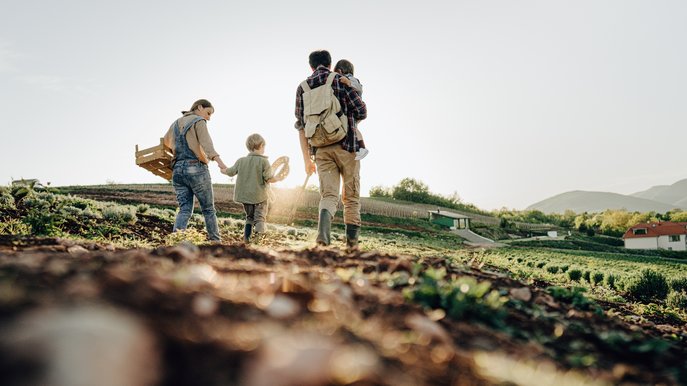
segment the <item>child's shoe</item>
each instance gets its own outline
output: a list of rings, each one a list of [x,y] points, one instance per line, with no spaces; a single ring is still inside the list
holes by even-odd
[[[369,152],[370,151],[365,148],[360,148],[356,153],[355,161],[356,160],[361,160],[367,156]]]

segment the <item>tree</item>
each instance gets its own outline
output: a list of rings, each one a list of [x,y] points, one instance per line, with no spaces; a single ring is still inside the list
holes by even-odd
[[[427,201],[429,197],[429,187],[423,182],[410,178],[405,178],[392,188],[392,195],[395,199],[418,202],[422,203]]]
[[[392,197],[391,189],[378,185],[379,186],[374,186],[370,188],[369,195],[371,197]]]
[[[670,220],[670,221],[679,222],[687,222],[687,212],[683,211],[678,211],[671,213]]]

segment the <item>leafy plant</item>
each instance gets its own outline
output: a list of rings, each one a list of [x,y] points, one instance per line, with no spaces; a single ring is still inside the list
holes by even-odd
[[[443,308],[449,317],[456,319],[467,318],[498,326],[502,323],[505,313],[502,307],[508,300],[495,290],[491,290],[491,283],[487,281],[478,282],[472,277],[464,276],[451,281],[444,280],[447,272],[443,268],[438,270],[430,269],[422,273],[416,286],[408,289],[404,292],[407,299],[430,308]]]
[[[0,193],[0,209],[15,209],[16,207],[14,198],[10,193],[8,189],[3,189]]]
[[[669,293],[669,294],[666,300],[666,304],[670,307],[677,308],[687,312],[687,293],[683,291],[673,291]]]
[[[29,235],[32,233],[31,226],[22,222],[18,219],[13,219],[11,218],[0,222],[0,235]]]
[[[639,276],[630,280],[625,287],[630,296],[643,301],[660,300],[665,299],[668,294],[669,288],[667,281],[664,275],[655,271],[646,268]]]
[[[572,268],[567,272],[568,276],[571,281],[579,281],[582,276],[582,272],[580,269],[576,268]]]
[[[133,207],[114,205],[110,205],[102,209],[102,214],[104,218],[114,223],[119,224],[131,224],[136,223],[137,219],[135,211]]]
[[[603,312],[600,306],[594,301],[585,296],[586,289],[582,287],[576,287],[568,288],[556,286],[551,286],[545,290],[557,300],[569,303],[574,307],[581,310],[593,311],[599,314]]]
[[[165,237],[164,241],[165,245],[176,245],[184,241],[186,241],[195,244],[202,244],[207,242],[207,238],[205,233],[199,231],[193,228],[187,228],[189,229],[176,231],[171,233]]]
[[[677,292],[682,291],[687,292],[687,276],[683,276],[683,277],[674,278],[674,279],[670,281],[670,286],[673,290]]]
[[[554,274],[558,273],[559,269],[560,268],[556,265],[547,265],[545,269],[546,269],[547,272]]]
[[[592,281],[594,285],[597,285],[603,281],[604,277],[604,276],[603,272],[594,272],[594,273],[592,276]]]
[[[608,273],[605,277],[605,283],[608,288],[612,289],[616,289],[616,286],[617,276],[611,273]]]

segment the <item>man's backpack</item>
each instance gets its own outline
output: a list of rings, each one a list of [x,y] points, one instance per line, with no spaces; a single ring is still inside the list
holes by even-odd
[[[328,77],[325,84],[316,88],[312,89],[308,86],[307,81],[302,82],[301,86],[303,90],[303,118],[305,123],[304,132],[311,146],[316,147],[320,147],[330,145],[339,142],[346,137],[348,129],[348,123],[346,115],[336,116],[341,110],[341,104],[334,94],[334,92],[331,86],[336,74],[332,71]]]

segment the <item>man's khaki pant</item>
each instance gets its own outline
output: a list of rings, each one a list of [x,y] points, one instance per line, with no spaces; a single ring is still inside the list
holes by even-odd
[[[344,207],[344,223],[360,226],[361,222],[360,213],[360,161],[355,160],[355,153],[344,150],[339,143],[329,146],[318,148],[316,152],[315,159],[319,176],[320,192],[321,197],[319,207],[320,211],[324,209],[328,210],[333,217],[335,215],[339,200],[340,182],[343,178],[343,195],[342,199]]]

